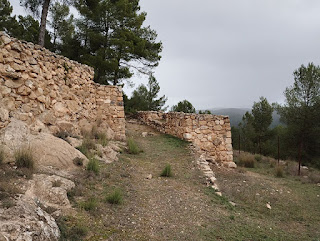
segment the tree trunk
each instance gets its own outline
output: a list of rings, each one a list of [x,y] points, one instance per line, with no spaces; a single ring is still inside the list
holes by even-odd
[[[302,156],[303,144],[302,140],[300,143],[299,150],[299,160],[298,173],[299,177],[301,174],[301,170]]]
[[[50,0],[45,0],[43,4],[41,17],[41,21],[40,28],[38,44],[43,47],[44,45],[45,40],[46,24],[48,12],[49,7],[50,3]]]

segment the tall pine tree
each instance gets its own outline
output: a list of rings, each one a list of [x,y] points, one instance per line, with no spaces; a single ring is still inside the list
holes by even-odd
[[[86,51],[82,58],[85,62],[95,68],[95,81],[99,83],[116,85],[133,76],[134,70],[150,75],[152,68],[158,65],[162,48],[161,42],[156,42],[157,33],[149,27],[143,27],[146,16],[146,12],[140,12],[139,0],[80,0],[75,5],[79,11],[81,16],[77,25],[80,31],[79,36]]]

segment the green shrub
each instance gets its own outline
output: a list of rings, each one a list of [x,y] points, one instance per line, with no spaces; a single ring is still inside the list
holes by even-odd
[[[260,162],[262,160],[262,156],[258,154],[257,153],[254,157],[257,162]]]
[[[74,158],[73,163],[77,166],[83,166],[83,163],[84,159],[79,157],[75,157],[77,158]]]
[[[137,144],[133,139],[134,138],[128,138],[127,145],[128,143],[128,152],[131,154],[137,154],[141,152],[141,151]]]
[[[99,134],[97,140],[98,138],[98,143],[102,145],[103,147],[107,146],[108,142],[108,141],[107,137],[105,133],[101,133]]]
[[[90,158],[92,155],[91,150],[94,150],[96,147],[94,141],[90,139],[86,138],[85,138],[82,143],[81,146],[76,147],[76,149],[77,149],[81,152],[87,157]]]
[[[161,175],[163,177],[172,177],[173,176],[171,168],[171,165],[169,164],[168,163],[162,172]]]
[[[56,220],[56,221],[61,233],[60,240],[67,240],[74,241],[83,240],[86,235],[88,232],[87,228],[85,227],[81,224],[73,221],[71,217],[61,217]]]
[[[15,154],[15,162],[18,168],[24,168],[33,169],[34,165],[34,159],[31,150],[28,148],[21,148],[23,149],[19,149]]]
[[[284,172],[282,167],[278,165],[277,167],[276,165],[275,172],[275,176],[280,178],[284,177]]]
[[[96,174],[98,174],[100,169],[99,162],[97,159],[93,158],[91,158],[88,163],[87,168],[88,171],[91,171],[95,173]]]
[[[97,202],[95,198],[89,198],[87,201],[83,202],[82,201],[79,205],[79,207],[87,211],[93,211],[95,210],[97,206]]]
[[[94,150],[96,148],[95,143],[93,140],[86,138],[85,138],[82,143],[82,146],[87,149],[90,150]]]
[[[237,164],[240,166],[243,166],[247,168],[254,168],[255,164],[255,159],[253,155],[248,153],[243,153],[239,155]]]
[[[115,189],[111,194],[106,197],[106,201],[110,203],[111,204],[121,204],[123,200],[122,193],[119,189]]]

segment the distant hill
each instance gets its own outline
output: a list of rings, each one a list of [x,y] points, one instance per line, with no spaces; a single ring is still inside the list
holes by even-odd
[[[213,115],[225,115],[229,116],[231,125],[232,126],[238,127],[238,125],[242,120],[243,115],[248,111],[250,112],[252,110],[249,108],[226,108],[222,109],[209,109]],[[273,121],[270,127],[273,128],[278,125],[280,124],[280,117],[275,111],[273,114]]]

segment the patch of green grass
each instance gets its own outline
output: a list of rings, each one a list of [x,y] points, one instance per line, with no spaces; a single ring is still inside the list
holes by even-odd
[[[209,196],[210,197],[212,202],[219,205],[223,206],[230,210],[234,210],[235,208],[235,207],[231,205],[227,197],[223,196],[219,196],[213,188],[209,187],[205,188],[205,194]]]
[[[91,158],[88,163],[87,166],[87,171],[91,172],[95,172],[93,173],[98,174],[100,169],[99,162],[97,159],[93,158]]]
[[[165,177],[171,177],[173,176],[171,166],[170,164],[167,164],[160,175],[160,176]]]
[[[188,143],[188,142],[184,140],[178,138],[174,136],[166,134],[165,136],[165,140],[170,146],[180,148],[180,147],[184,147],[189,144]]]
[[[106,201],[111,204],[121,204],[123,202],[123,198],[122,193],[119,189],[115,189],[112,193],[107,196],[106,197]]]
[[[83,240],[87,234],[88,233],[88,229],[85,226],[78,222],[75,222],[74,218],[73,217],[65,216],[63,217],[59,217],[56,221],[60,230],[61,234],[60,239],[58,240],[63,241],[67,240],[70,241],[74,241]]]
[[[79,203],[79,207],[82,209],[83,209],[87,211],[95,211],[98,205],[98,203],[96,199],[92,197],[87,200]]]
[[[33,169],[34,167],[34,160],[31,149],[29,148],[20,148],[15,154],[15,162],[18,168],[24,168]]]
[[[128,138],[127,142],[128,146],[128,152],[131,154],[138,154],[142,151],[141,150],[138,146],[136,142],[135,142],[133,138]]]

